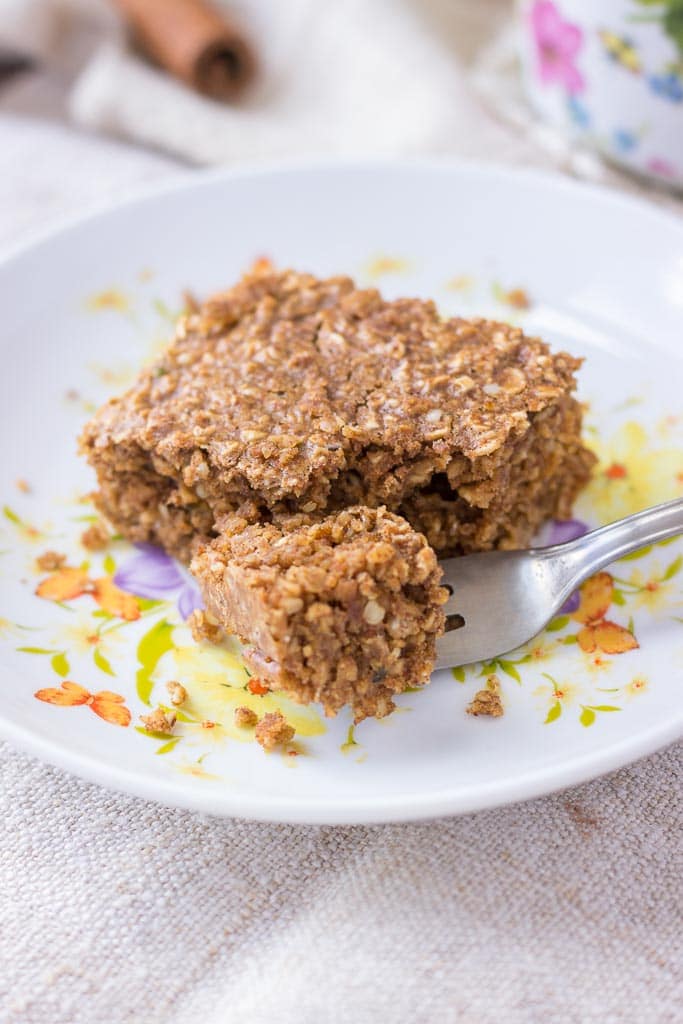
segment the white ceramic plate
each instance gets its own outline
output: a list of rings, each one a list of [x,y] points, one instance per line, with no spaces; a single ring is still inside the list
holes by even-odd
[[[555,178],[468,165],[407,164],[300,168],[242,174],[200,175],[67,228],[17,253],[0,267],[3,320],[0,412],[4,453],[0,482],[0,662],[4,682],[0,730],[6,738],[86,778],[156,800],[215,813],[284,821],[343,823],[412,819],[472,810],[537,795],[593,777],[656,749],[682,732],[683,634],[683,545],[675,541],[617,565],[593,587],[591,628],[585,628],[586,603],[532,643],[494,665],[436,674],[429,688],[402,696],[400,711],[382,722],[366,721],[352,733],[347,713],[332,721],[271,695],[252,695],[235,648],[194,647],[180,613],[193,599],[187,580],[172,567],[117,540],[103,553],[88,554],[78,541],[93,508],[83,499],[94,479],[75,453],[75,438],[92,408],[121,389],[167,335],[185,287],[200,295],[228,285],[259,255],[320,274],[347,272],[391,295],[434,295],[443,311],[517,318],[528,330],[587,358],[580,378],[589,438],[601,458],[594,482],[576,510],[592,526],[683,493],[681,329],[683,325],[683,225],[650,206]],[[298,728],[295,745],[269,756],[232,724],[234,707],[245,702],[260,709],[282,707]],[[47,577],[54,598],[74,580],[37,570],[35,557],[49,548],[61,552],[93,582],[114,575],[128,599],[99,583],[100,603],[88,592],[57,602],[34,592]],[[151,736],[135,729],[147,703],[165,702],[167,680],[180,679],[191,693],[173,737]],[[492,670],[502,679],[505,717],[472,719],[464,708]],[[526,289],[530,309],[513,308],[509,291]]]

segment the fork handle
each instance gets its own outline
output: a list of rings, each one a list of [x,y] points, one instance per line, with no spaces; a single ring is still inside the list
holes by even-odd
[[[609,564],[645,546],[683,534],[683,499],[678,499],[653,507],[593,531],[573,541],[557,546],[565,551],[577,585]]]

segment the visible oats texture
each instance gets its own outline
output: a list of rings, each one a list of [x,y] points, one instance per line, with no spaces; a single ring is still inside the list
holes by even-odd
[[[580,442],[581,410],[572,393],[579,361],[508,325],[485,320],[441,319],[432,302],[410,298],[385,302],[375,289],[359,290],[348,277],[327,279],[261,266],[228,291],[214,297],[179,322],[173,344],[125,395],[106,404],[86,427],[80,445],[99,476],[98,507],[125,537],[161,545],[195,568],[219,623],[249,639],[267,668],[258,674],[303,700],[320,699],[330,711],[348,700],[360,716],[390,708],[390,694],[427,678],[429,653],[392,642],[393,605],[378,592],[361,592],[352,614],[333,600],[334,635],[356,668],[320,667],[321,650],[295,630],[285,634],[257,615],[232,578],[221,603],[207,561],[218,552],[238,561],[235,516],[259,552],[261,531],[278,530],[284,547],[291,531],[300,539],[322,529],[321,552],[334,561],[339,544],[329,540],[337,511],[354,508],[351,518],[362,525],[353,544],[375,545],[377,532],[394,529],[401,516],[440,555],[525,546],[546,517],[569,517],[573,498],[588,478],[594,458]],[[282,585],[279,612],[297,623],[310,615],[309,592],[287,593]],[[379,637],[396,656],[362,655],[357,623]],[[407,554],[403,601],[425,602],[425,592],[410,582],[419,552],[417,546]],[[435,585],[429,610],[433,613],[432,641],[443,626]],[[275,614],[271,600],[258,606],[258,615]],[[353,633],[355,639],[341,638],[342,619]],[[307,523],[287,524],[298,513],[311,517]],[[375,567],[368,563],[361,571],[374,580]],[[285,649],[298,652],[289,668]],[[277,658],[270,643],[278,635]]]

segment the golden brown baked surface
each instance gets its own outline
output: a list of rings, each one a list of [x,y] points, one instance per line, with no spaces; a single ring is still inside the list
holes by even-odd
[[[160,543],[187,561],[196,538],[211,537],[218,516],[237,511],[258,515],[282,511],[322,512],[356,503],[401,510],[441,554],[524,544],[547,515],[568,515],[572,498],[587,477],[592,459],[580,442],[580,409],[571,395],[579,361],[564,353],[552,354],[542,340],[526,337],[520,328],[485,320],[440,319],[433,303],[413,298],[385,302],[375,289],[358,290],[348,277],[319,280],[306,274],[265,270],[246,275],[234,288],[211,299],[179,323],[174,342],[164,356],[141,374],[133,389],[104,406],[83,433],[82,447],[99,475],[101,509],[129,538]]]
[[[393,707],[392,694],[428,681],[434,662],[436,637],[443,631],[446,590],[439,585],[441,571],[435,555],[423,536],[415,532],[405,520],[381,508],[353,507],[316,521],[304,514],[285,517],[274,523],[248,524],[238,516],[228,517],[218,538],[198,552],[191,564],[210,612],[228,632],[237,634],[247,644],[246,661],[261,681],[303,703],[319,701],[330,715],[349,703],[357,718],[386,715]]]
[[[172,344],[126,394],[107,403],[84,429],[80,446],[98,474],[100,511],[130,540],[158,543],[193,567],[213,616],[249,644],[248,661],[262,681],[304,702],[320,700],[329,714],[350,703],[357,719],[390,712],[394,693],[428,680],[443,619],[436,555],[525,546],[545,518],[566,517],[595,460],[581,442],[581,408],[572,393],[579,361],[510,325],[485,320],[441,319],[432,302],[416,299],[383,300],[375,289],[357,289],[348,277],[326,279],[259,266],[228,291],[208,300],[179,322]]]

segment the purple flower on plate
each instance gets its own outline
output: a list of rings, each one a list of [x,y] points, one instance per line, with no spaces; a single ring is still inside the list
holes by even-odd
[[[183,619],[187,619],[193,610],[204,608],[198,589],[186,579],[173,559],[160,548],[150,544],[142,543],[134,545],[138,553],[120,566],[114,577],[114,583],[121,589],[142,598],[158,600],[171,600],[176,596],[178,609]]]
[[[561,544],[579,538],[588,532],[588,526],[585,522],[575,519],[568,520],[553,520],[547,538],[547,545]],[[580,594],[578,590],[570,595],[560,610],[561,614],[570,614],[578,609],[580,601]]]
[[[553,520],[550,525],[550,530],[547,540],[547,545],[561,544],[579,538],[588,532],[589,526],[584,522],[577,519],[571,519],[567,520]]]
[[[580,591],[576,590],[569,596],[560,609],[560,614],[570,614],[576,611],[580,604]]]

